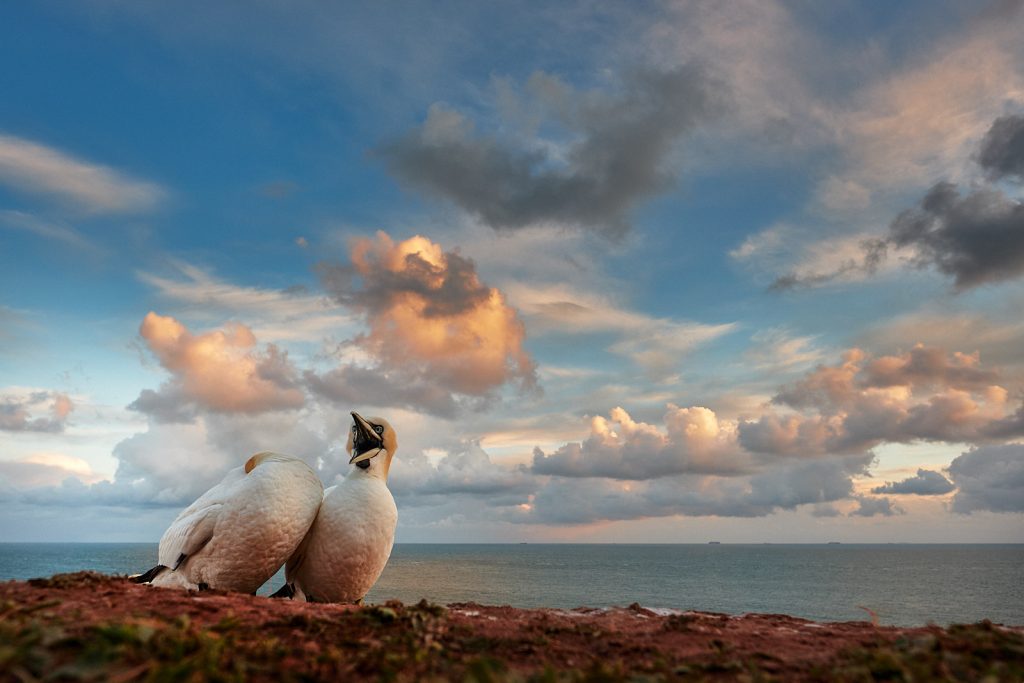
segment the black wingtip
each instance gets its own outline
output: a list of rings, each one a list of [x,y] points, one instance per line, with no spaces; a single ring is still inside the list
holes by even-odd
[[[168,569],[166,566],[158,564],[144,573],[134,577],[131,580],[135,583],[149,583],[165,570]]]
[[[286,583],[269,597],[274,598],[290,599],[294,597],[295,593],[294,589],[291,584]]]

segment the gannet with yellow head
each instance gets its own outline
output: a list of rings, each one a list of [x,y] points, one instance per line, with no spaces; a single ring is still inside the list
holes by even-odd
[[[397,520],[397,508],[387,485],[389,468],[397,446],[396,433],[387,420],[379,417],[364,418],[352,411],[353,423],[346,446],[352,468],[338,485],[326,489],[315,521],[299,547],[286,565],[286,584],[274,595],[319,602],[359,602],[376,582],[390,557]]]
[[[295,551],[316,517],[323,495],[323,487],[317,475],[302,461],[290,456],[269,452],[252,455],[244,465],[228,472],[224,479],[180,513],[161,538],[158,555],[159,564],[134,580],[141,583],[148,582],[156,586],[195,589],[207,588],[252,593],[268,580]]]

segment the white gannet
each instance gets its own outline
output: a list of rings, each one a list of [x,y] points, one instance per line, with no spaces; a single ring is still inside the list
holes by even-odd
[[[387,485],[388,470],[397,447],[396,433],[385,419],[377,417],[364,418],[352,411],[353,424],[346,447],[351,456],[349,463],[353,466],[341,483],[327,489],[315,521],[296,552],[286,564],[286,584],[274,595],[319,602],[360,602],[382,573],[391,553],[397,521],[397,508]]]
[[[304,462],[290,456],[269,452],[261,452],[251,457],[244,466],[231,469],[223,480],[182,511],[161,538],[158,555],[159,564],[133,580],[140,583],[149,582],[157,586],[193,589],[216,589],[253,593],[274,574],[296,549],[316,517],[323,494],[323,487],[318,477]]]

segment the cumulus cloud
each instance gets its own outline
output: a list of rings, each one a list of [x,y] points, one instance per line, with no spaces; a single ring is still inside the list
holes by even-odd
[[[641,200],[669,188],[673,177],[670,160],[674,144],[712,111],[712,86],[703,72],[693,65],[665,71],[641,69],[623,75],[621,86],[614,92],[581,92],[551,74],[536,72],[526,86],[542,115],[565,130],[567,141],[561,144],[532,136],[523,144],[475,132],[473,123],[457,112],[438,103],[431,107],[424,125],[379,151],[394,176],[426,193],[448,199],[497,230],[511,230],[537,224],[554,223],[593,230],[612,237],[621,236],[629,227],[629,212]]]
[[[896,482],[887,482],[883,485],[872,489],[872,493],[879,494],[941,495],[948,493],[955,489],[954,484],[944,477],[941,473],[920,468],[915,476]]]
[[[135,179],[113,169],[79,159],[51,147],[10,135],[0,134],[0,183],[4,183],[26,192],[53,195],[93,212],[104,213],[146,210],[152,208],[162,200],[167,193],[156,184]]]
[[[494,505],[516,505],[525,503],[538,486],[537,481],[524,466],[507,467],[494,463],[489,455],[475,439],[457,444],[434,461],[422,452],[407,453],[396,459],[389,477],[389,485],[398,500],[414,506],[436,504],[449,500],[453,496],[484,497]]]
[[[1024,182],[1024,115],[1010,115],[996,119],[982,141],[977,163],[994,179],[1013,178]]]
[[[172,377],[157,390],[144,390],[130,408],[146,413],[160,421],[173,422],[191,419],[197,409],[226,413],[252,413],[299,408],[306,402],[296,371],[290,362],[286,352],[271,344],[259,349],[253,332],[243,324],[230,323],[222,329],[195,335],[176,319],[149,312],[140,326],[140,334],[150,350]]]
[[[371,362],[367,365],[346,365],[322,375],[306,373],[307,384],[319,395],[346,401],[361,395],[362,388],[350,380],[361,378],[367,382],[365,400],[382,401],[381,405],[422,406],[429,411],[450,417],[458,407],[475,404],[509,382],[529,390],[536,385],[535,364],[524,348],[525,330],[516,312],[507,302],[502,292],[481,282],[472,262],[455,251],[445,252],[439,245],[420,235],[397,243],[381,231],[375,239],[361,238],[352,241],[350,265],[321,265],[324,285],[337,301],[363,315],[369,330],[351,341]]]
[[[838,365],[818,367],[796,382],[783,387],[772,399],[772,403],[796,412],[769,412],[757,418],[741,421],[738,427],[738,441],[743,447],[753,452],[798,455],[855,452],[886,442],[988,440],[1012,414],[1008,406],[1008,391],[995,382],[1000,381],[998,374],[980,368],[978,355],[956,353],[948,355],[941,350],[918,345],[906,353],[872,359],[861,349],[848,350]]]
[[[664,418],[664,430],[654,425],[635,421],[621,406],[612,410],[609,419],[597,415],[591,419],[589,436],[583,443],[568,443],[548,455],[538,448],[534,451],[532,469],[537,474],[571,477],[607,477],[626,480],[642,480],[684,473],[736,473],[749,468],[749,460],[736,446],[734,424],[720,422],[713,411],[703,407],[682,408],[670,404]]]
[[[49,391],[10,391],[0,395],[0,430],[15,432],[36,432],[55,433],[64,431],[69,415],[74,409],[74,403],[66,394]]]
[[[977,447],[962,454],[953,460],[949,468],[950,477],[958,489],[952,501],[953,512],[968,513],[978,510],[986,510],[996,512],[1024,512],[1024,443],[1011,443],[1003,445],[989,445]]]

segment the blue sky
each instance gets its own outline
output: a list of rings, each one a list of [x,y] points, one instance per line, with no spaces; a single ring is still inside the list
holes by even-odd
[[[179,509],[258,449],[305,457],[328,484],[345,469],[341,453],[348,410],[386,416],[402,442],[390,482],[401,511],[399,541],[825,541],[1021,541],[1024,488],[1024,208],[1024,17],[1017,3],[808,4],[795,2],[489,3],[414,4],[140,3],[23,3],[0,12],[0,203],[0,540],[154,540]]]

